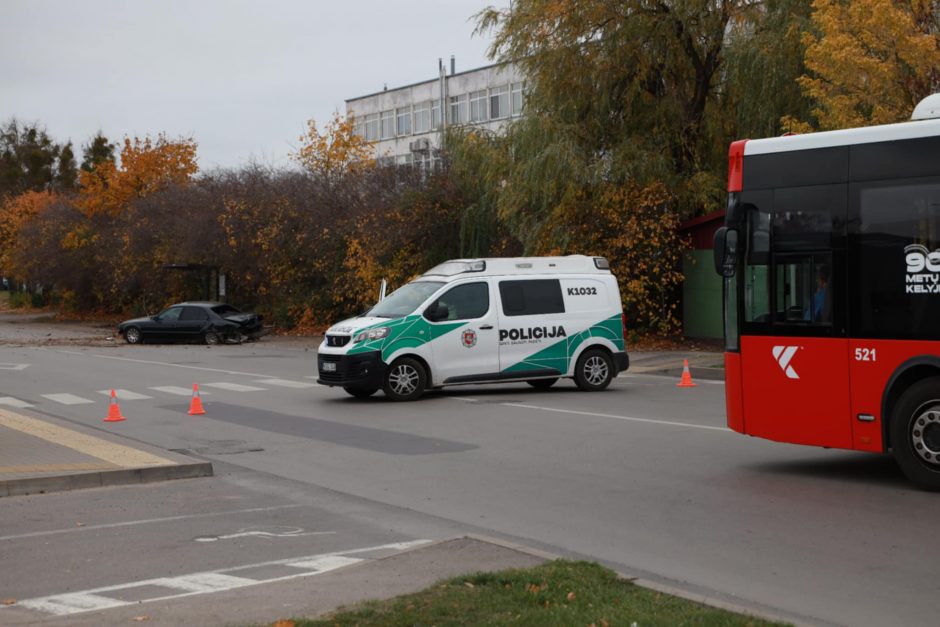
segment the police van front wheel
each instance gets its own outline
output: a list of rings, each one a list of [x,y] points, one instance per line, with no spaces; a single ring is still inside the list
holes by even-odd
[[[402,357],[391,364],[386,372],[383,384],[383,391],[388,398],[395,401],[407,401],[414,400],[421,396],[427,386],[427,376],[423,367],[417,360],[409,357]]]
[[[613,379],[614,373],[614,363],[609,353],[600,349],[587,349],[579,358],[576,365],[574,376],[575,382],[580,389],[586,391],[599,391],[605,389]]]

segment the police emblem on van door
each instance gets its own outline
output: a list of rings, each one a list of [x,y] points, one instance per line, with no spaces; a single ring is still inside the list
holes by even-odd
[[[463,332],[461,336],[461,340],[462,344],[465,348],[471,348],[476,345],[477,341],[477,336],[474,330],[468,329]]]

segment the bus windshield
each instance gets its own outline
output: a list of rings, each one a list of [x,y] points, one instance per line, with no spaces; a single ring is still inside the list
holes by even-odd
[[[403,286],[378,303],[363,316],[369,316],[387,318],[400,318],[412,313],[445,283],[441,282],[424,281],[416,281]]]

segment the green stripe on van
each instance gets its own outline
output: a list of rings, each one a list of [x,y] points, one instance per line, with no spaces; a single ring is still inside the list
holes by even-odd
[[[564,373],[568,370],[571,358],[583,342],[593,337],[604,338],[612,342],[618,351],[623,351],[625,344],[623,335],[622,318],[619,313],[573,336],[567,337],[546,348],[531,355],[519,362],[503,370],[503,372],[509,373],[542,369],[554,369]]]

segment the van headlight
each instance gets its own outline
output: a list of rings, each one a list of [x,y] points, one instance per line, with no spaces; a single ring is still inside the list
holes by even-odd
[[[388,336],[390,328],[386,326],[368,329],[363,331],[354,336],[353,341],[355,343],[367,340],[373,340],[382,339]]]

